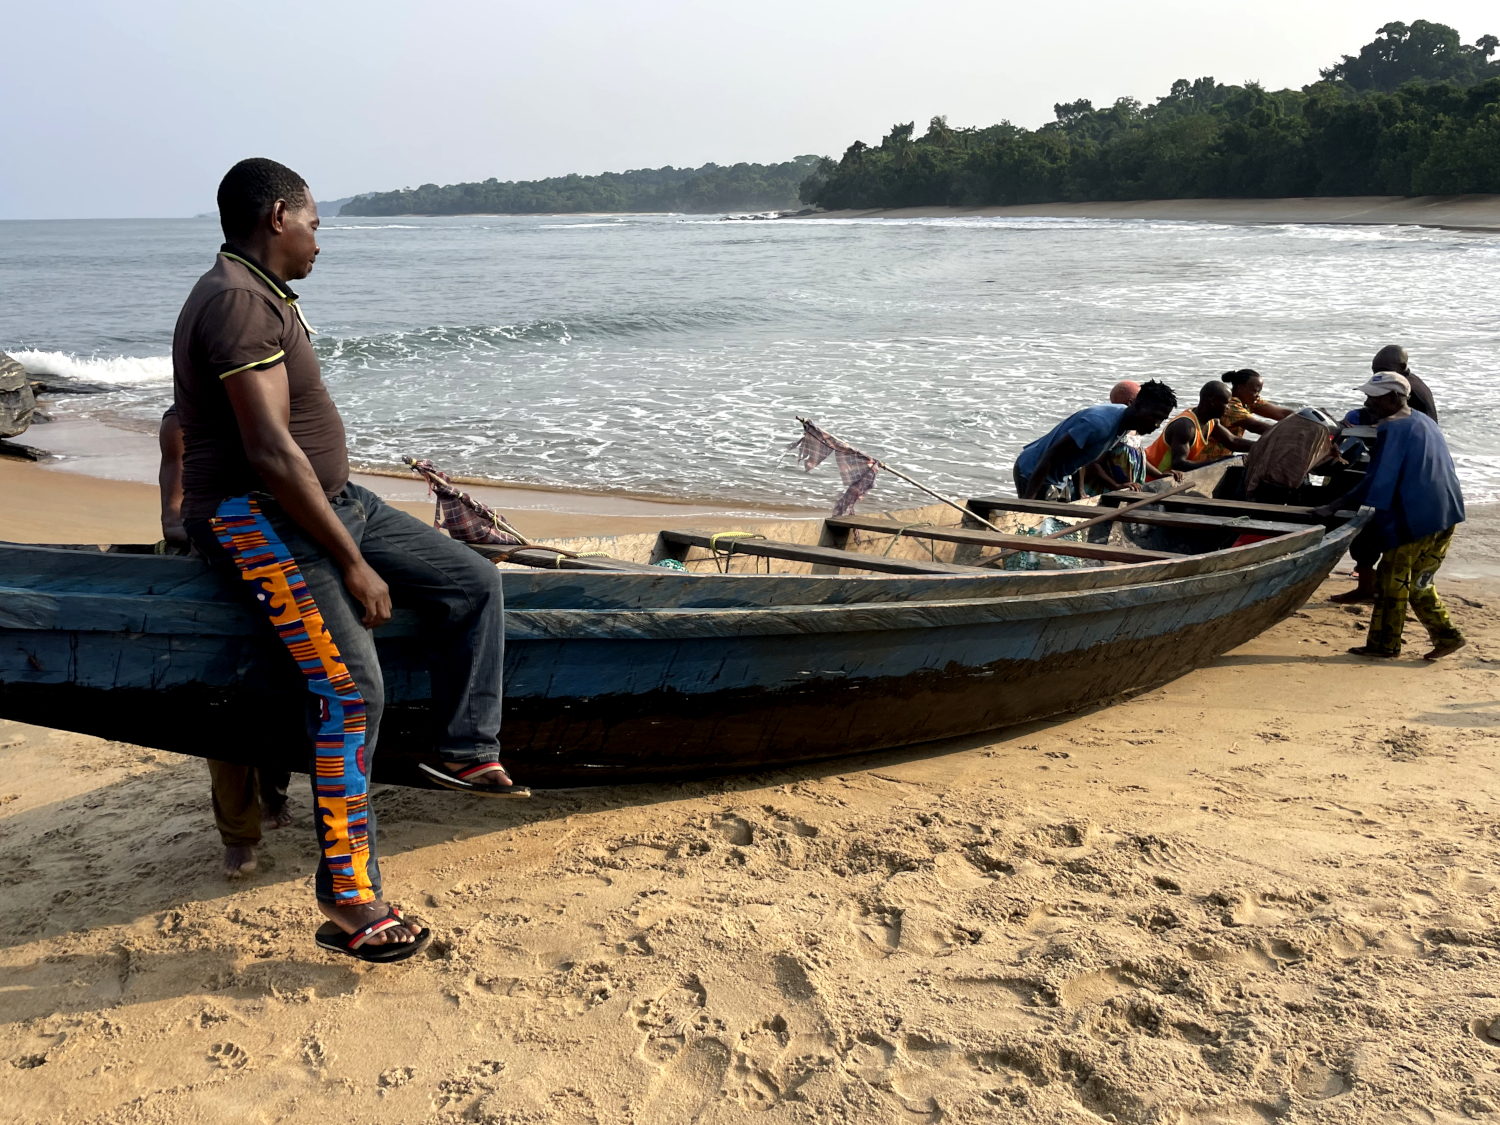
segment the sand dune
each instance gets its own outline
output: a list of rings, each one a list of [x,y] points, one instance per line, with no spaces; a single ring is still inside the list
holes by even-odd
[[[368,968],[315,950],[308,799],[299,793],[295,826],[271,835],[253,883],[222,882],[201,761],[40,729],[0,723],[0,849],[8,922],[0,949],[0,1120],[90,1122],[328,1121],[634,1123],[761,1121],[909,1122],[1023,1120],[1259,1124],[1275,1120],[1454,1122],[1500,1110],[1500,830],[1497,826],[1499,587],[1450,582],[1455,611],[1475,643],[1437,668],[1413,659],[1373,666],[1341,655],[1361,634],[1362,616],[1322,602],[1210,666],[1133,702],[987,737],[759,777],[547,793],[528,803],[486,803],[457,794],[384,788],[375,793],[388,889],[439,933],[430,956],[397,968]]]

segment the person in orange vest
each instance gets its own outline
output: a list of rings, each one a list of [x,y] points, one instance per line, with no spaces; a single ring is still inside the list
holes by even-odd
[[[1209,445],[1214,443],[1234,451],[1247,451],[1253,443],[1232,433],[1219,423],[1231,399],[1231,390],[1224,382],[1212,381],[1202,387],[1198,404],[1172,420],[1146,452],[1146,462],[1159,473],[1201,468],[1212,460],[1205,455]]]

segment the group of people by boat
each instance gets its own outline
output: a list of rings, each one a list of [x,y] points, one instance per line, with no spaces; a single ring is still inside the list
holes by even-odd
[[[1357,389],[1366,402],[1347,413],[1334,429],[1308,441],[1294,438],[1290,448],[1297,480],[1314,468],[1341,460],[1335,444],[1339,433],[1370,427],[1377,431],[1365,473],[1350,491],[1313,509],[1323,517],[1365,506],[1374,510],[1369,524],[1350,548],[1356,567],[1357,588],[1332,598],[1337,602],[1374,604],[1367,642],[1350,650],[1354,655],[1385,659],[1400,656],[1408,606],[1428,631],[1433,647],[1424,657],[1432,661],[1457,651],[1466,644],[1437,591],[1434,580],[1465,511],[1455,466],[1440,427],[1432,391],[1410,368],[1408,353],[1400,345],[1386,345],[1372,358],[1371,377]],[[1112,490],[1141,490],[1148,482],[1206,466],[1242,452],[1270,451],[1286,429],[1276,429],[1298,412],[1263,399],[1264,380],[1255,369],[1233,370],[1201,387],[1197,404],[1166,421],[1178,404],[1174,392],[1161,381],[1116,383],[1107,403],[1078,410],[1023,448],[1012,470],[1017,494],[1024,499],[1074,500]],[[1162,430],[1148,445],[1140,437]]]
[[[430,932],[383,898],[368,780],[386,692],[371,630],[390,619],[393,599],[418,610],[432,634],[432,707],[445,785],[486,796],[527,796],[499,761],[505,609],[498,569],[481,555],[351,482],[343,422],[326,388],[293,283],[309,274],[318,254],[318,212],[303,177],[275,161],[251,158],[233,166],[218,187],[218,204],[225,243],[182,307],[173,342],[174,403],[162,426],[163,531],[167,541],[200,554],[263,612],[305,685],[319,861],[314,892],[328,922],[316,934],[320,946],[370,962],[409,958],[430,940]],[[1434,637],[1433,659],[1463,645],[1432,583],[1464,507],[1428,388],[1407,369],[1404,351],[1383,349],[1348,424],[1378,427],[1370,467],[1359,487],[1322,511],[1363,504],[1377,511],[1356,552],[1362,596],[1376,602],[1365,656],[1396,656],[1408,601]],[[1178,413],[1174,391],[1158,380],[1118,383],[1105,403],[1077,411],[1025,447],[1015,464],[1014,481],[1020,499],[1072,499],[1118,489],[1138,489],[1252,448],[1252,434],[1263,442],[1294,413],[1262,398],[1262,376],[1244,368],[1203,386],[1196,405]],[[286,825],[287,775],[270,769],[211,762],[214,807],[230,877],[252,871],[262,823]]]

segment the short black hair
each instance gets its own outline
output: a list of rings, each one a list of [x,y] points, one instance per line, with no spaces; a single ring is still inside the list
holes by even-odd
[[[278,200],[285,200],[290,208],[299,209],[306,205],[309,193],[306,181],[295,171],[275,161],[265,158],[249,158],[236,163],[222,179],[218,189],[217,200],[222,230],[227,240],[249,236]]]
[[[1177,407],[1177,398],[1169,386],[1159,380],[1150,380],[1142,385],[1132,406],[1138,411],[1154,410],[1169,413]]]
[[[1256,370],[1247,368],[1227,372],[1220,376],[1220,380],[1235,389],[1254,379],[1262,378]]]
[[[1205,383],[1200,389],[1200,400],[1222,396],[1227,398],[1232,396],[1232,391],[1221,379]]]

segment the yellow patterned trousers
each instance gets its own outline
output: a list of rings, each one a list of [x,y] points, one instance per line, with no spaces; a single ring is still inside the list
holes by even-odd
[[[1462,640],[1462,635],[1452,621],[1435,585],[1435,576],[1444,559],[1456,529],[1451,528],[1384,552],[1376,569],[1376,598],[1366,645],[1372,651],[1388,654],[1399,654],[1408,605],[1427,631],[1434,645]]]

